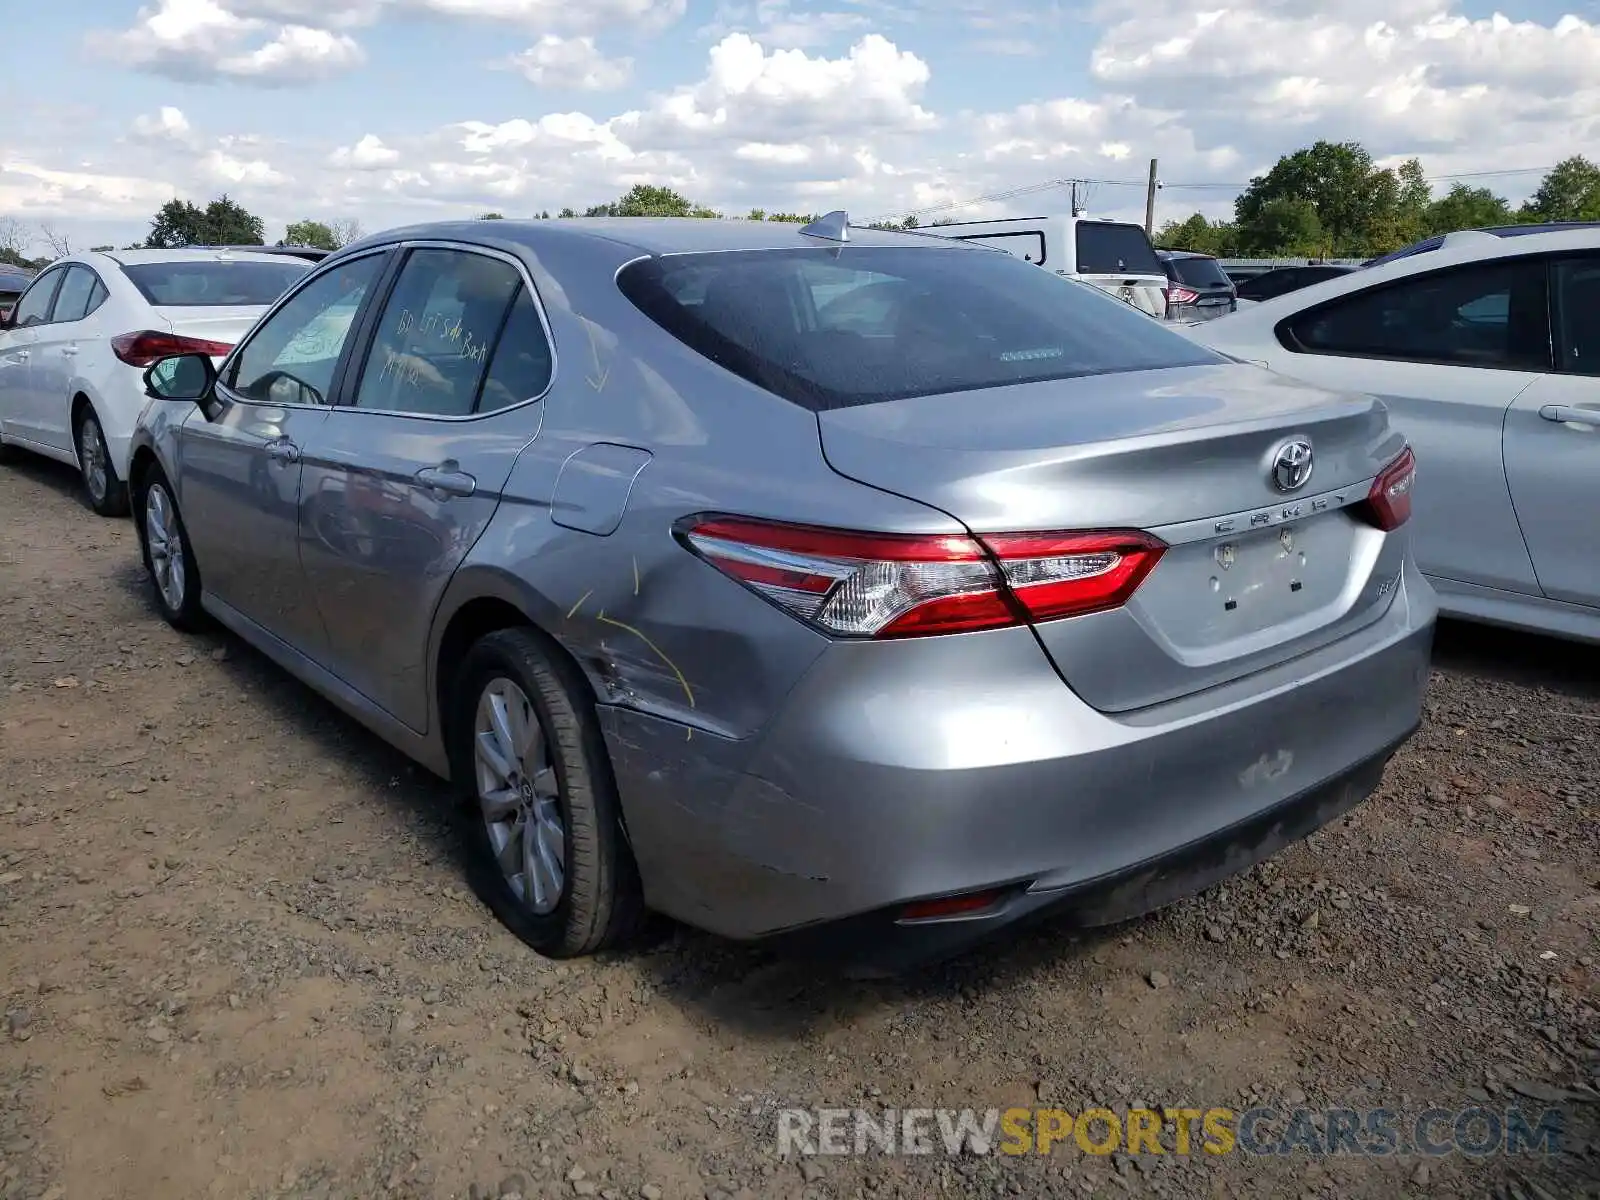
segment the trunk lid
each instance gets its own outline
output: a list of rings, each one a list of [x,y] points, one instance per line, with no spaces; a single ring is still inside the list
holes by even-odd
[[[822,448],[833,469],[852,479],[929,504],[961,520],[976,533],[1137,528],[1159,535],[1170,547],[1128,604],[1122,608],[1038,624],[1035,632],[1066,682],[1090,704],[1105,711],[1127,711],[1202,690],[1310,651],[1377,619],[1392,601],[1403,554],[1402,540],[1363,522],[1356,513],[1371,480],[1404,447],[1379,401],[1327,392],[1244,365],[1225,364],[1094,377],[926,397],[820,412]],[[1292,494],[1277,490],[1270,479],[1278,448],[1301,439],[1313,447],[1312,477]]]
[[[238,306],[160,306],[154,311],[169,324],[174,334],[199,338],[232,344],[237,344],[269,306],[242,305]]]

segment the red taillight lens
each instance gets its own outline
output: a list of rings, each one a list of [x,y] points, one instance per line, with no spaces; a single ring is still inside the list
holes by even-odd
[[[233,344],[147,330],[115,336],[110,340],[116,358],[135,367],[147,367],[162,358],[182,354],[204,354],[213,358],[227,355],[233,348]]]
[[[859,533],[738,518],[711,518],[697,523],[683,534],[690,547],[716,567],[798,617],[837,637],[895,638],[981,630],[1084,614],[1124,604],[1158,561],[1165,544],[1141,532],[986,534],[981,541],[965,535],[904,535]]]
[[[1415,458],[1412,449],[1408,447],[1379,474],[1372,484],[1366,503],[1366,508],[1372,523],[1382,530],[1391,531],[1405,523],[1411,517],[1412,493],[1416,470]]]
[[[1169,303],[1176,304],[1194,303],[1199,297],[1199,293],[1191,289],[1180,286],[1173,286],[1169,292]]]

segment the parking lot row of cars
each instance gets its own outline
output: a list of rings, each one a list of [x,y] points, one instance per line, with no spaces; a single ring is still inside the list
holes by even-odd
[[[388,231],[315,263],[233,250],[79,255],[40,274],[0,335],[0,441],[76,463],[97,511],[132,507],[157,606],[180,629],[216,619],[458,788],[468,820],[479,892],[510,929],[545,954],[581,954],[624,939],[647,907],[735,938],[770,938],[881,968],[948,953],[1021,919],[1060,910],[1093,924],[1143,912],[1239,868],[1362,801],[1419,719],[1437,598],[1429,582],[1456,511],[1427,486],[1490,489],[1523,390],[1584,386],[1585,230],[1512,241],[1485,235],[1323,282],[1205,322],[1172,321],[1129,262],[1138,245],[1116,230],[1062,217],[1034,239],[946,225],[933,236],[859,229],[839,212],[807,225],[648,219],[454,223]],[[1548,497],[1596,445],[1584,393],[1551,391],[1537,408]],[[1600,607],[1535,559],[1525,604],[1469,613],[1590,636]],[[1357,387],[1354,365],[1323,380],[1255,348],[1262,329],[1320,363],[1391,364],[1411,389]],[[1391,392],[1449,412],[1462,386],[1435,368],[1496,376],[1461,429],[1391,413]],[[1508,498],[1496,531],[1470,510],[1484,555],[1502,555],[1537,511]],[[114,402],[138,408],[125,436],[107,426]],[[1557,539],[1583,540],[1560,507],[1547,515]]]

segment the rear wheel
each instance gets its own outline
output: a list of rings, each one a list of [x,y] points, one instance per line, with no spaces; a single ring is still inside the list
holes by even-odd
[[[122,517],[129,511],[127,488],[115,469],[97,416],[91,408],[86,408],[76,426],[76,440],[81,477],[89,505],[98,514],[107,517]]]
[[[158,607],[167,621],[179,630],[192,631],[200,627],[204,618],[200,603],[200,578],[183,522],[165,475],[158,469],[152,468],[141,489],[140,507],[146,563]]]
[[[509,930],[540,953],[553,957],[582,956],[631,937],[639,925],[642,903],[637,871],[622,832],[615,786],[599,726],[581,678],[530,629],[507,629],[485,636],[468,652],[458,675],[450,726],[452,771],[462,797],[474,888]]]

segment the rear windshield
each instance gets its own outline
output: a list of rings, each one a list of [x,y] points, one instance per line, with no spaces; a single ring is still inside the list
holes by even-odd
[[[287,259],[281,262],[235,261],[199,261],[150,263],[124,266],[122,270],[148,302],[155,306],[266,306],[272,304],[292,284],[311,269],[311,263],[297,259]]]
[[[1005,253],[962,247],[847,247],[674,255],[640,261],[625,268],[617,280],[624,294],[650,318],[697,353],[756,385],[814,411],[907,398],[1117,372],[1203,364],[1224,361],[1120,300]]]
[[[1182,258],[1175,257],[1169,261],[1179,282],[1195,287],[1208,287],[1231,286],[1231,282],[1215,258],[1208,257]]]
[[[1081,222],[1076,225],[1076,270],[1084,274],[1118,274],[1151,275],[1165,279],[1165,272],[1143,228],[1138,225],[1095,222]]]

